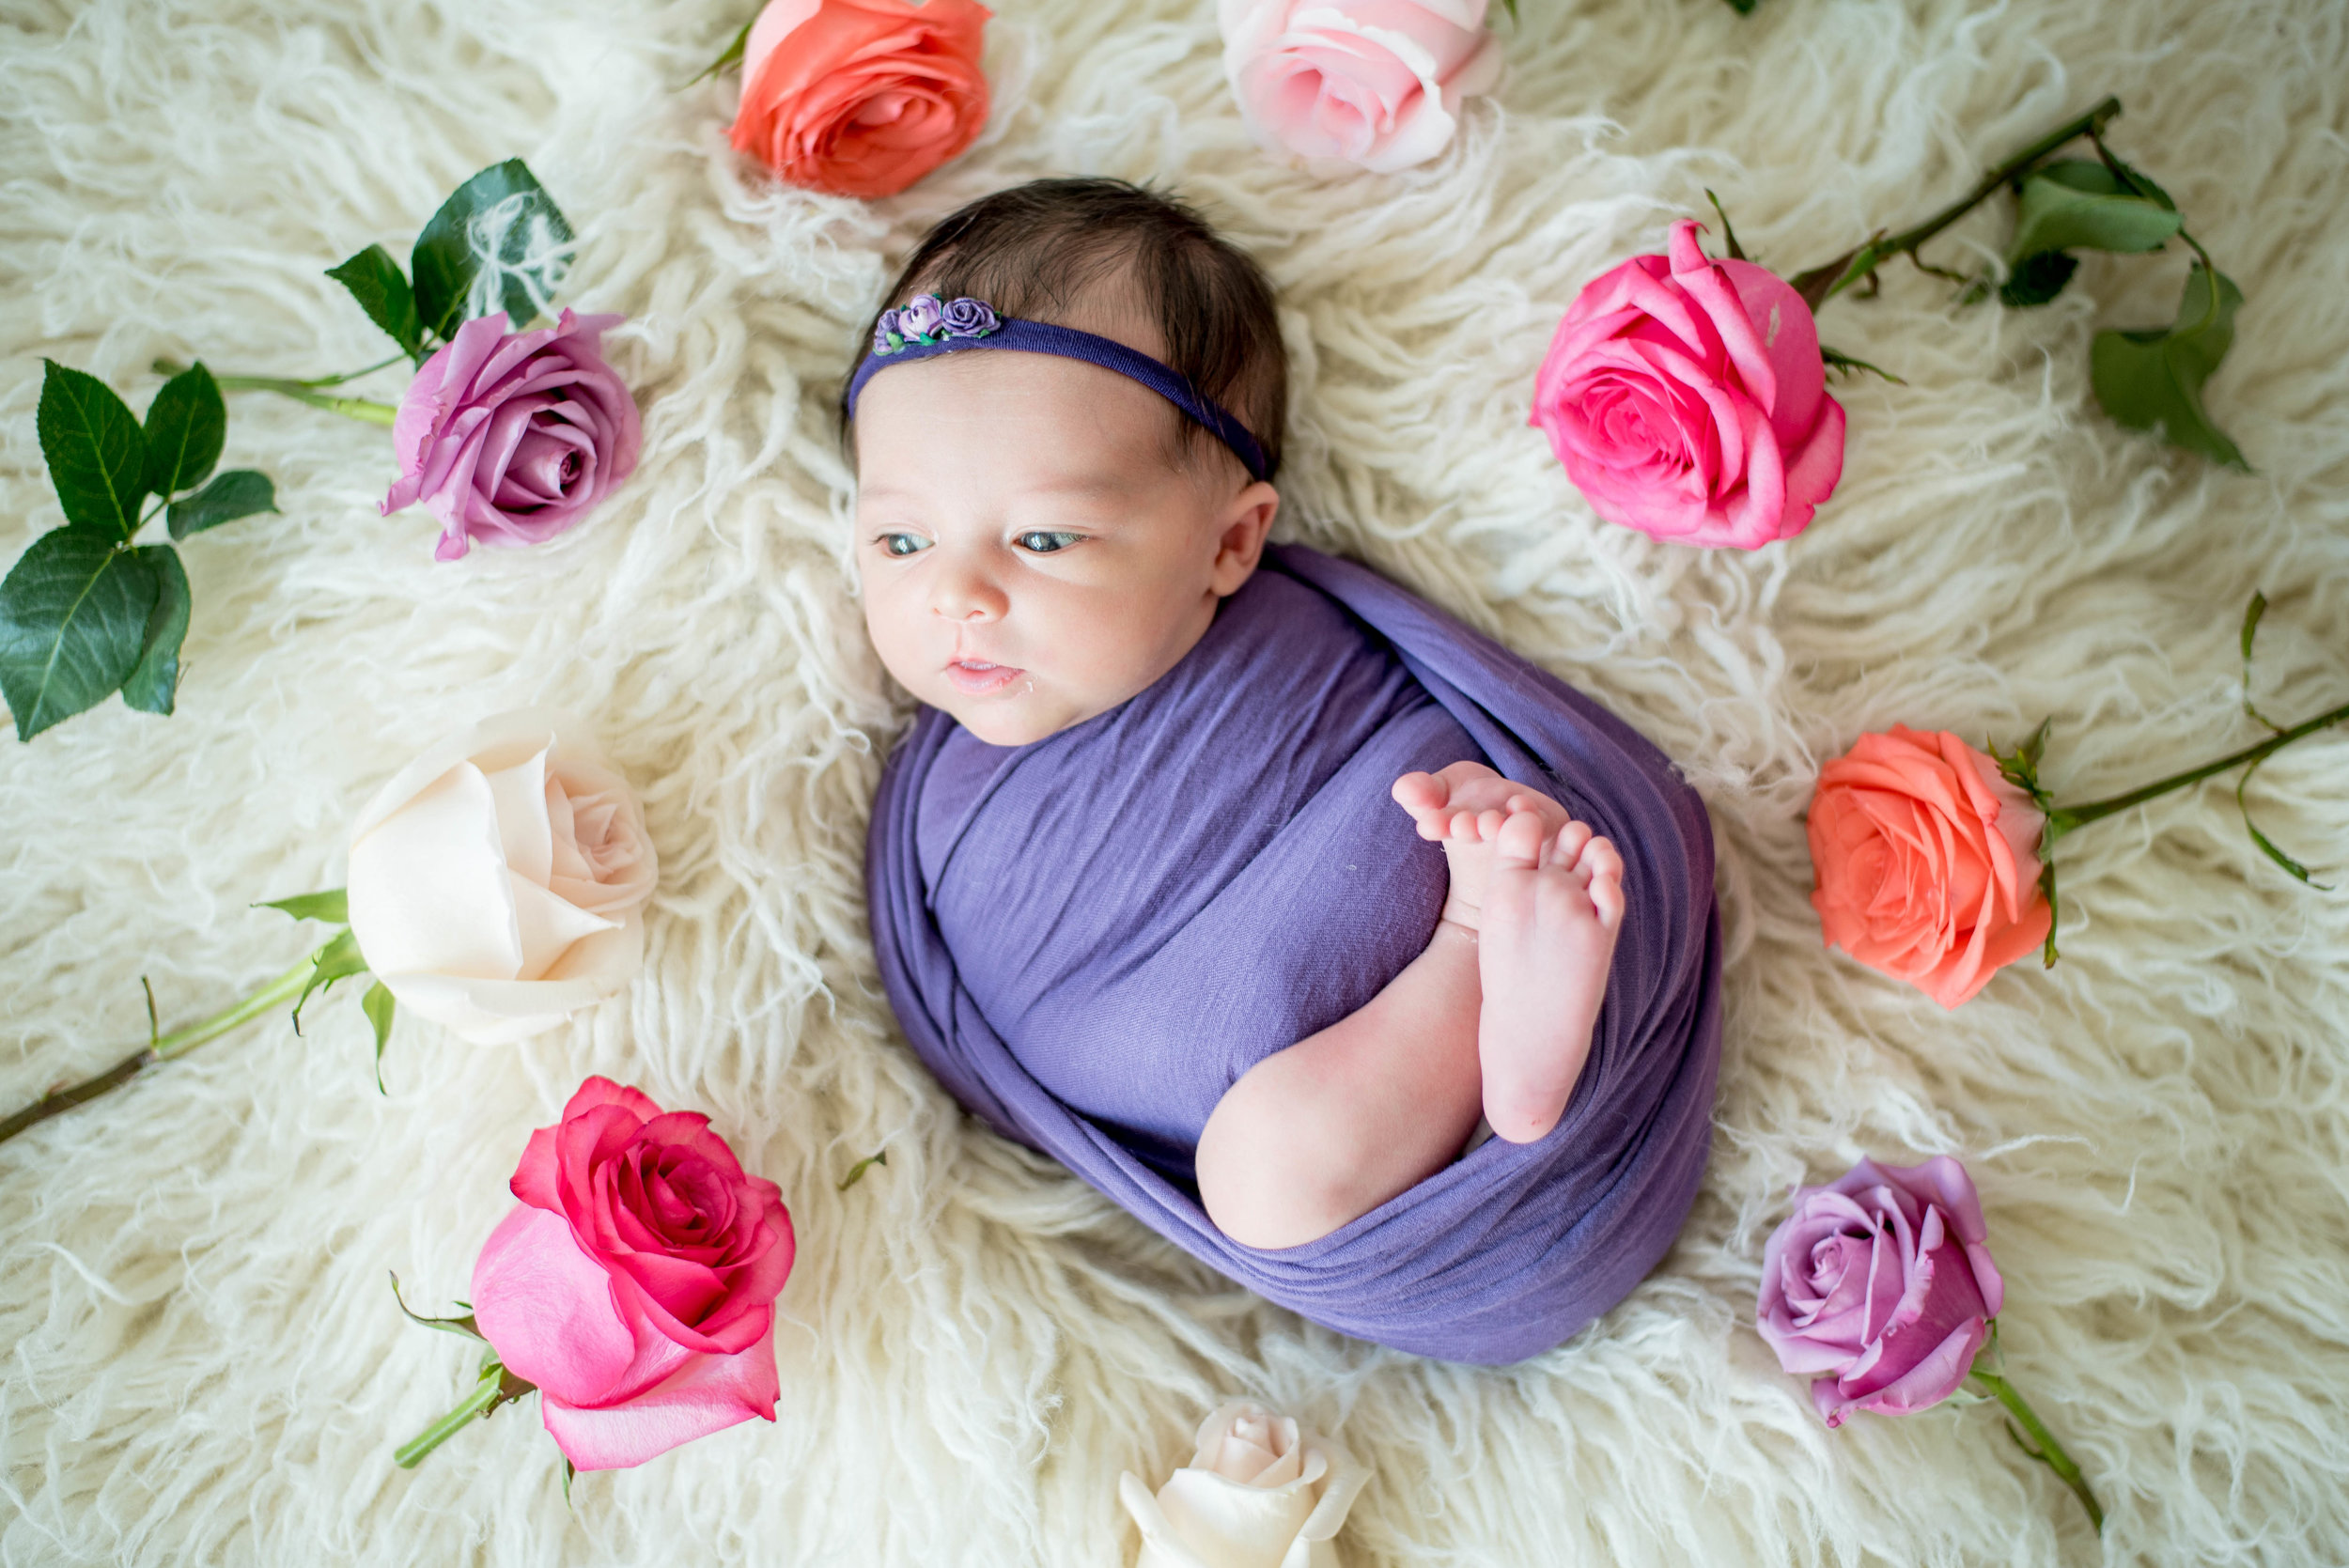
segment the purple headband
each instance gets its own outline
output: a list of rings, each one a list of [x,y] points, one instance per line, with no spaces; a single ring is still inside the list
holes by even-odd
[[[1269,479],[1269,465],[1259,442],[1240,421],[1197,390],[1188,379],[1161,362],[1106,337],[1047,322],[1000,318],[987,303],[967,296],[947,302],[933,294],[919,294],[900,307],[883,312],[876,323],[871,349],[855,373],[846,401],[851,418],[864,384],[879,368],[975,348],[999,349],[1058,355],[1096,365],[1126,376],[1157,393],[1227,445],[1255,480]]]

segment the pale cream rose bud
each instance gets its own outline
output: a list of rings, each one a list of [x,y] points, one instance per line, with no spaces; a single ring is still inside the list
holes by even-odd
[[[477,1044],[521,1040],[624,989],[643,964],[642,908],[653,892],[658,866],[638,803],[623,779],[583,739],[583,726],[567,715],[534,708],[492,717],[432,747],[386,784],[361,814],[353,831],[347,880],[350,926],[371,970],[403,1006]]]
[[[1141,1530],[1143,1544],[1135,1568],[1342,1568],[1334,1537],[1368,1475],[1340,1446],[1252,1402],[1234,1402],[1218,1408],[1202,1422],[1191,1465],[1174,1472],[1154,1497],[1131,1471],[1120,1475],[1120,1498]]]

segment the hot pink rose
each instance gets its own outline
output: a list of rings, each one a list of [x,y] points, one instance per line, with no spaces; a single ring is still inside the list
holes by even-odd
[[[572,1465],[583,1470],[629,1467],[754,1416],[771,1421],[780,1390],[772,1347],[772,1303],[790,1271],[796,1247],[790,1219],[775,1185],[746,1174],[703,1114],[663,1111],[641,1092],[595,1076],[572,1096],[558,1125],[535,1131],[510,1187],[521,1203],[494,1231],[475,1265],[472,1288],[475,1322],[506,1368],[540,1389],[544,1423]]]
[[[459,559],[474,540],[502,545],[539,543],[570,528],[632,473],[638,459],[642,432],[638,411],[627,387],[599,354],[599,334],[625,318],[616,315],[578,316],[566,307],[555,326],[509,334],[503,311],[467,321],[420,366],[402,399],[392,431],[401,472],[381,506],[387,514],[421,501],[443,525],[436,558]]]
[[[1999,969],[2042,948],[2054,913],[2038,884],[2043,865],[2036,852],[2046,820],[2030,798],[2002,776],[1992,759],[1949,732],[1917,732],[1896,725],[1890,733],[1867,735],[1822,769],[1806,821],[1816,882],[1812,897],[1828,946],[1840,946],[1861,963],[1918,986],[1946,1008],[1954,1008],[1979,991]]]
[[[1793,1213],[1766,1242],[1757,1313],[1759,1329],[1789,1374],[1818,1374],[1812,1387],[1814,1403],[1829,1427],[1838,1426],[1856,1409],[1905,1415],[1937,1405],[1963,1383],[2003,1301],[2003,1281],[1985,1246],[1986,1229],[1974,1187],[1957,1160],[1939,1156],[1915,1167],[1879,1166],[1866,1158],[1829,1186],[1800,1188]]]
[[[1755,263],[1705,256],[1691,219],[1672,228],[1668,255],[1634,256],[1585,287],[1566,311],[1536,379],[1532,422],[1543,429],[1568,474],[1602,518],[1658,537],[1705,547],[1754,548],[1800,532],[1841,478],[1845,416],[1827,393],[1812,312],[1788,285]]]
[[[1488,0],[1220,0],[1219,12],[1226,70],[1244,120],[1261,143],[1305,156],[1343,160],[1381,174],[1407,168],[1432,159],[1451,142],[1463,98],[1487,90],[1500,73],[1499,43],[1484,26]]]

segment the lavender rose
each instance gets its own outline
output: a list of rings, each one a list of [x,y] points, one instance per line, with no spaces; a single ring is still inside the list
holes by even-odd
[[[1766,1241],[1757,1313],[1760,1331],[1789,1374],[1818,1374],[1811,1387],[1815,1404],[1829,1428],[1840,1425],[1855,1409],[1896,1415],[1917,1412],[1941,1402],[1965,1380],[2003,1301],[2003,1281],[1984,1244],[1987,1232],[1975,1190],[1962,1165],[1945,1156],[1914,1167],[1882,1166],[1864,1158],[1836,1183],[1798,1190],[1794,1212]]]
[[[945,304],[941,313],[941,325],[948,334],[957,336],[982,336],[996,331],[999,325],[997,316],[986,303],[971,297],[960,297]]]
[[[893,352],[903,346],[903,338],[899,327],[898,311],[892,309],[881,313],[877,319],[874,330],[871,349],[874,354],[884,355]]]
[[[625,318],[617,315],[576,316],[567,307],[554,327],[509,333],[504,312],[469,320],[416,371],[392,427],[401,474],[381,505],[385,515],[420,501],[443,522],[443,536],[434,554],[443,561],[461,558],[474,540],[506,546],[543,542],[577,523],[635,469],[641,443],[640,414],[627,387],[599,355],[599,334]]]
[[[922,294],[916,296],[898,310],[898,331],[910,340],[927,339],[936,334],[943,314],[943,306],[935,295]]]

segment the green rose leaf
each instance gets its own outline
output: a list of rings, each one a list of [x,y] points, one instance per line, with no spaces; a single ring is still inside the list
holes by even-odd
[[[254,908],[272,908],[282,911],[298,920],[315,920],[346,925],[349,922],[346,890],[338,888],[256,904]]]
[[[373,1032],[375,1070],[379,1092],[384,1093],[381,1065],[383,1052],[389,1037],[396,1011],[396,1000],[390,990],[378,980],[364,995],[362,1007]]]
[[[172,538],[179,539],[247,516],[264,512],[276,512],[272,480],[257,471],[234,470],[221,473],[200,491],[171,504],[167,511],[167,527]]]
[[[379,244],[372,244],[326,272],[341,284],[357,301],[372,321],[387,333],[414,362],[420,364],[428,356],[414,292],[394,257]]]
[[[44,359],[45,372],[38,407],[37,427],[42,453],[70,525],[115,540],[127,540],[136,529],[147,473],[147,445],[136,418],[113,390],[93,377]]]
[[[2040,253],[2077,248],[2130,253],[2156,250],[2183,225],[2176,210],[2127,189],[2104,163],[2064,159],[2040,167],[2023,181],[2014,240],[2008,253],[2011,267]]]
[[[445,339],[462,320],[504,308],[513,328],[519,329],[536,317],[567,268],[573,233],[559,210],[521,159],[512,159],[479,172],[453,193],[419,234],[411,257],[415,306],[425,328]],[[493,275],[480,301],[474,300],[475,285],[486,272]]]
[[[2165,210],[2175,210],[2175,203],[2166,191],[2149,178],[2110,152],[2099,136],[2092,136],[2102,163],[2122,188],[2151,199]]]
[[[0,686],[22,740],[97,705],[121,686],[141,660],[160,589],[150,563],[93,532],[66,526],[37,539],[0,584]]]
[[[2008,280],[1998,289],[2001,302],[2010,307],[2024,308],[2046,304],[2060,294],[2077,268],[2077,258],[2063,251],[2048,251],[2028,256],[2014,263]]]
[[[202,484],[217,463],[225,440],[226,410],[215,381],[201,362],[167,380],[149,406],[144,430],[147,452],[143,489],[164,499]]]
[[[296,1032],[300,1034],[300,1015],[312,992],[330,987],[336,981],[366,972],[368,967],[353,934],[346,927],[312,955],[312,971],[292,1011]]]
[[[134,709],[166,716],[174,712],[174,698],[180,673],[179,653],[189,624],[192,607],[188,580],[176,551],[166,544],[132,548],[125,555],[143,561],[154,579],[158,594],[148,620],[141,658],[120,687],[125,703]]]
[[[2235,444],[2211,422],[2201,404],[2201,390],[2231,347],[2234,314],[2244,302],[2238,287],[2223,274],[2209,271],[2198,262],[2189,272],[2176,322],[2167,331],[2100,331],[2092,340],[2091,365],[2092,386],[2101,406],[2116,422],[2127,427],[2159,432],[2166,442],[2236,468],[2249,467]]]

